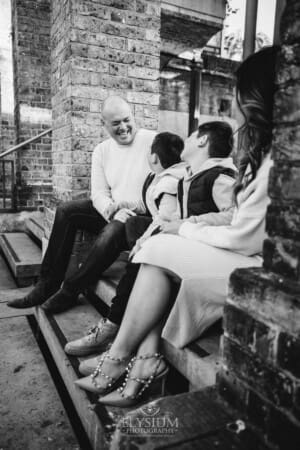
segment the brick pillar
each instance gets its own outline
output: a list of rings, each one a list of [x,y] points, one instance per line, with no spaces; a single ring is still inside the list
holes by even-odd
[[[36,135],[45,129],[51,127],[50,62],[50,0],[40,0],[36,1],[26,0],[12,0],[12,31],[15,103],[15,120],[17,141],[20,142]],[[23,209],[41,206],[51,193],[52,188],[51,175],[52,166],[51,153],[51,136],[46,136],[42,140],[31,145],[19,152],[17,158],[17,177],[19,185],[19,206]]]
[[[53,0],[51,38],[52,42],[53,138],[52,150],[53,158],[53,184],[54,190],[53,207],[59,202],[73,199],[88,198],[90,189],[91,155],[95,145],[108,137],[101,123],[101,108],[103,100],[111,94],[121,95],[132,105],[138,126],[156,130],[158,121],[160,48],[160,1],[130,0],[95,0],[91,1],[79,0]],[[77,239],[69,267],[69,272],[80,263],[90,242],[90,235],[78,233]],[[46,209],[47,237],[51,228],[54,215],[54,210]]]
[[[157,126],[159,95],[160,1],[102,0],[87,1],[81,0],[67,0],[63,2],[54,0],[53,5],[51,38],[52,42],[52,73],[54,130],[53,135],[53,179],[55,201],[83,198],[87,197],[90,187],[90,159],[93,147],[107,137],[100,121],[101,104],[109,94],[120,94],[132,104],[138,124],[154,130]]]
[[[267,447],[285,450],[300,449],[300,267],[300,150],[300,54],[299,50],[300,24],[300,5],[298,0],[288,0],[281,24],[281,36],[282,48],[280,54],[277,75],[278,90],[275,101],[274,114],[275,125],[272,155],[274,160],[274,166],[270,178],[269,191],[272,201],[267,214],[267,229],[269,236],[264,245],[264,269],[239,269],[232,274],[228,301],[225,310],[225,327],[223,351],[224,362],[219,384],[221,394],[230,404],[238,409],[249,421]]]

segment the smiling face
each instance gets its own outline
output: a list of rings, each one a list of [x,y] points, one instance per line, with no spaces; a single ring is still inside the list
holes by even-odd
[[[126,145],[130,144],[133,140],[137,131],[135,121],[129,106],[125,101],[121,101],[117,103],[110,103],[103,112],[103,118],[104,124],[111,137],[116,140],[118,144],[122,145]]]

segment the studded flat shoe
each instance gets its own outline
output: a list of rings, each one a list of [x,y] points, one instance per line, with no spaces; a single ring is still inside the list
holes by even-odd
[[[168,367],[160,368],[163,361],[163,355],[156,353],[154,354],[136,356],[132,358],[126,369],[127,374],[123,383],[119,388],[99,398],[99,402],[107,405],[119,407],[128,407],[136,404],[143,400],[144,393],[150,386],[152,384],[159,382],[161,383],[161,394],[163,397],[165,390],[165,383],[167,374],[169,370]],[[132,367],[137,360],[146,359],[151,359],[152,357],[158,360],[151,374],[146,378],[135,377],[131,375]],[[136,394],[132,395],[127,394],[126,391],[127,383],[131,380],[136,382],[140,387]]]
[[[93,374],[75,381],[75,384],[82,389],[95,393],[100,394],[105,394],[112,391],[114,389],[121,383],[125,375],[126,365],[130,359],[130,357],[118,358],[112,356],[107,352],[100,357],[99,362]],[[106,359],[116,362],[120,364],[124,363],[124,370],[119,371],[121,372],[119,376],[113,377],[104,372],[102,368],[103,364]],[[98,377],[104,378],[105,382],[104,386],[100,385],[97,381]]]

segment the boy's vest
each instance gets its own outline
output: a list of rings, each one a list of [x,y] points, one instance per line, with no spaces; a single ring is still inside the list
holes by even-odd
[[[211,212],[219,212],[219,210],[213,199],[212,192],[214,183],[220,174],[225,174],[235,179],[235,174],[234,170],[220,166],[216,166],[200,173],[193,178],[189,186],[187,202],[187,217],[195,215],[199,215]],[[180,207],[180,215],[182,219],[184,212],[183,205],[183,187],[184,179],[180,179],[178,187],[178,199]]]
[[[142,188],[142,198],[144,205],[146,209],[146,215],[152,216],[147,206],[146,199],[146,193],[148,188],[152,182],[155,176],[155,174],[151,172],[148,175],[146,178]],[[156,202],[158,207],[160,199],[159,198]]]

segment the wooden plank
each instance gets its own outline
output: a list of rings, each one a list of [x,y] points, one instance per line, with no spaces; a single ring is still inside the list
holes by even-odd
[[[32,287],[27,287],[25,288],[0,290],[0,303],[7,302],[11,300],[24,297],[25,295],[31,291]]]
[[[15,288],[16,284],[9,269],[8,270],[7,264],[2,255],[0,253],[0,289],[8,289]]]
[[[163,351],[167,359],[181,374],[187,378],[194,389],[200,389],[205,387],[214,385],[216,381],[216,374],[218,370],[219,358],[215,355],[205,355],[202,357],[197,353],[193,352],[189,347],[182,349],[178,349],[165,340],[163,338],[162,343]]]
[[[44,226],[44,220],[43,216],[39,217],[30,217],[25,220],[25,224],[27,229],[41,242],[45,235]]]
[[[41,263],[41,251],[37,245],[24,233],[5,233],[0,236],[0,246],[15,276],[24,278],[38,276]]]
[[[84,427],[93,448],[96,449],[104,449],[108,448],[105,436],[104,428],[98,416],[93,409],[87,393],[75,385],[74,382],[79,378],[69,358],[65,353],[58,337],[54,331],[49,319],[41,308],[37,308],[35,312],[38,323],[61,375]]]
[[[23,309],[11,308],[6,305],[6,303],[2,302],[0,304],[0,319],[4,319],[12,317],[18,317],[22,316],[33,315],[34,313],[34,308],[27,308]]]
[[[80,337],[93,325],[98,322],[101,317],[99,313],[81,296],[78,304],[68,311],[61,314],[52,315],[46,315],[41,308],[36,308],[35,314],[42,332],[46,340],[50,350],[64,381],[92,445],[95,450],[108,448],[109,444],[107,440],[111,427],[117,419],[124,415],[128,410],[117,408],[107,408],[103,405],[99,404],[93,405],[97,400],[97,396],[86,392],[77,387],[74,382],[80,375],[77,369],[80,361],[85,358],[71,357],[65,354],[63,349],[66,342],[73,339]]]
[[[169,427],[174,431],[169,433],[159,433],[154,436],[150,433],[143,435],[142,439],[140,433],[130,433],[123,431],[127,424],[138,427],[141,422],[139,419],[147,417],[144,411],[138,409],[127,414],[120,424],[112,439],[111,450],[124,449],[174,449],[179,450],[184,447],[187,450],[208,450],[210,447],[200,446],[201,439],[221,430],[227,430],[227,424],[237,419],[236,414],[229,410],[227,405],[221,402],[215,389],[208,388],[197,392],[187,393],[166,397],[156,400],[155,406],[159,414],[152,416],[159,419],[166,416],[171,418],[173,425],[169,423]],[[215,447],[223,450],[222,441],[219,441]],[[196,446],[193,445],[193,441],[199,439]],[[188,441],[187,445],[183,447],[184,441]],[[231,448],[236,450],[240,447],[235,446]],[[155,423],[151,427],[155,427]],[[224,449],[228,449],[227,445]]]

